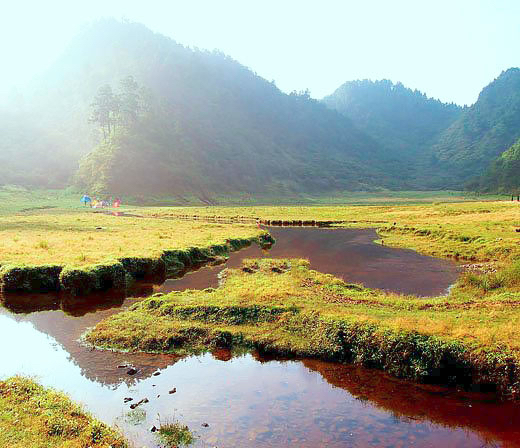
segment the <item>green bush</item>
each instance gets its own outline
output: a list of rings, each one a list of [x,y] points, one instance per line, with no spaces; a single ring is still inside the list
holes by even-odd
[[[119,260],[127,271],[135,278],[147,278],[145,277],[162,278],[166,276],[166,263],[162,258],[154,259],[156,258],[136,257],[127,257],[119,259]]]

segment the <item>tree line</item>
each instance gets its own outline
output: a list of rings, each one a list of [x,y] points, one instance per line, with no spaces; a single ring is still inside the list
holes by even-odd
[[[104,141],[107,142],[111,136],[115,135],[117,129],[127,129],[136,123],[139,119],[149,108],[149,91],[137,83],[132,76],[128,76],[120,80],[118,91],[114,92],[108,83],[100,87],[91,105],[91,113],[89,121],[98,125],[102,131]]]

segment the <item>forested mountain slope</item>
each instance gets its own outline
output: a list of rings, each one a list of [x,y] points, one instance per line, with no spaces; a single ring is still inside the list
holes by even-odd
[[[356,126],[375,139],[397,158],[416,159],[438,134],[452,124],[462,114],[462,108],[454,104],[447,104],[428,97],[423,93],[405,87],[400,83],[395,84],[388,80],[375,81],[365,80],[345,82],[332,94],[324,98],[323,102],[329,107],[338,111],[351,119]]]
[[[346,83],[322,101],[313,100],[306,92],[287,94],[223,53],[202,51],[187,48],[138,24],[107,19],[96,23],[83,31],[45,75],[29,89],[0,104],[0,183],[49,187],[75,185],[87,191],[134,195],[194,196],[209,198],[215,194],[267,194],[281,197],[295,193],[332,193],[345,190],[461,188],[467,180],[480,174],[491,161],[520,137],[519,69],[510,69],[483,90],[476,104],[468,108],[443,103],[389,81],[358,81]],[[100,92],[113,103],[107,117],[114,123],[102,125],[103,113],[93,107],[101,98]],[[124,82],[135,85],[135,90],[124,92]],[[133,101],[136,109],[129,115],[128,106]]]
[[[438,140],[433,147],[433,155],[437,168],[448,172],[462,183],[475,176],[482,174],[490,162],[512,145],[520,136],[520,68],[511,68],[503,73],[486,87],[481,92],[476,103],[466,109],[462,115],[447,129],[440,135]]]
[[[520,68],[510,68],[482,90],[476,103],[469,107],[461,108],[453,104],[446,104],[427,97],[423,94],[386,80],[373,82],[365,80],[345,83],[331,95],[323,99],[324,103],[348,117],[358,128],[375,139],[402,168],[407,184],[416,189],[462,189],[472,179],[481,175],[491,162],[520,137]]]
[[[377,143],[336,112],[330,110],[304,93],[288,95],[240,64],[221,53],[199,51],[186,48],[165,37],[152,32],[142,25],[106,20],[95,24],[76,39],[69,49],[48,74],[41,90],[40,103],[52,103],[53,116],[62,117],[60,131],[67,122],[71,136],[79,142],[74,154],[85,153],[88,141],[93,149],[89,133],[97,127],[86,122],[92,111],[90,106],[101,86],[109,85],[115,92],[121,79],[132,76],[149,97],[149,109],[133,126],[118,130],[104,143],[101,132],[97,132],[98,147],[81,164],[80,172],[76,177],[78,184],[87,188],[105,189],[117,193],[191,193],[202,195],[218,192],[270,192],[282,194],[287,191],[322,191],[371,189],[375,187],[399,187],[400,182],[382,170],[379,163],[384,153]],[[27,169],[32,170],[30,161],[26,160]]]
[[[476,190],[508,193],[513,194],[520,194],[520,139],[492,162],[484,175],[472,183],[471,187]]]

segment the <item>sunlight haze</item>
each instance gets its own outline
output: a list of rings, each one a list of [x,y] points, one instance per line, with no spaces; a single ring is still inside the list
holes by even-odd
[[[11,2],[4,4],[0,22],[3,64],[0,72],[1,92],[9,93],[13,86],[20,87],[44,70],[59,56],[71,38],[90,22],[107,17],[138,22],[187,46],[222,51],[287,92],[309,89],[313,97],[320,98],[331,93],[343,82],[358,79],[388,79],[425,92],[428,96],[463,105],[474,103],[481,89],[507,68],[520,65],[520,39],[520,2],[512,0],[486,1],[467,0],[426,2],[422,1],[264,1],[260,2],[195,0],[188,2],[154,1],[145,3],[134,1],[100,1],[80,2],[51,0],[46,2],[32,1]]]

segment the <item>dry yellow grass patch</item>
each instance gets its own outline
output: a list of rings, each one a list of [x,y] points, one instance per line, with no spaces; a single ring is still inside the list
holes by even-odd
[[[65,265],[70,264],[78,266],[105,262],[123,257],[157,257],[166,249],[182,249],[192,246],[204,247],[214,244],[223,244],[229,238],[247,238],[256,236],[261,232],[256,226],[249,224],[217,224],[202,222],[190,222],[167,219],[119,217],[89,211],[66,213],[61,212],[21,215],[0,216],[0,264],[32,264],[36,265],[53,264]]]

